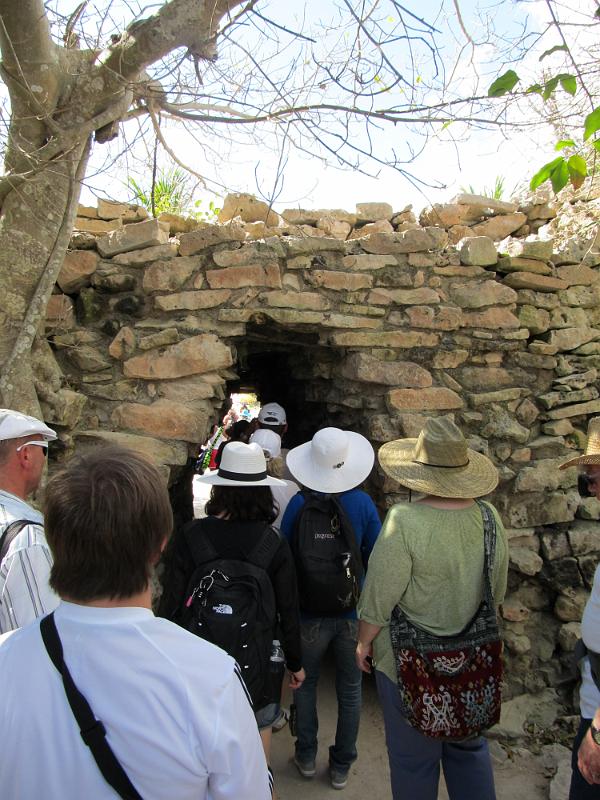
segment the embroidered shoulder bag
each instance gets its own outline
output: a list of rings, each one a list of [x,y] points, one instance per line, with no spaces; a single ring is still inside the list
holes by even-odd
[[[496,528],[493,514],[489,506],[477,500],[484,521],[484,595],[476,614],[462,631],[452,636],[435,636],[412,623],[397,605],[393,611],[390,626],[391,639],[395,660],[402,713],[408,722],[428,737],[449,740],[460,740],[476,736],[499,721],[500,716],[502,667],[502,642],[499,632],[491,584],[491,573],[495,555]]]

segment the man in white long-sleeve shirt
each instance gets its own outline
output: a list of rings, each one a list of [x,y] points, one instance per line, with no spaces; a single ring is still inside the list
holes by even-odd
[[[48,581],[52,559],[44,534],[42,515],[25,501],[37,490],[43,473],[49,441],[57,439],[55,431],[36,418],[10,409],[0,409],[0,542],[5,531],[11,544],[0,547],[0,634],[27,624],[36,618],[54,609],[60,600],[50,587]],[[12,522],[29,523],[12,526]]]
[[[46,535],[54,558],[49,581],[63,600],[53,614],[67,669],[106,732],[106,740],[138,795],[145,800],[267,800],[271,797],[270,778],[252,709],[236,664],[225,652],[165,619],[156,618],[151,609],[151,574],[173,526],[167,490],[158,470],[140,455],[119,447],[105,447],[75,458],[48,483],[45,510]],[[39,621],[0,637],[0,740],[2,744],[0,783],[2,797],[24,800],[114,800],[118,795],[104,777],[81,735],[59,673],[45,650]]]

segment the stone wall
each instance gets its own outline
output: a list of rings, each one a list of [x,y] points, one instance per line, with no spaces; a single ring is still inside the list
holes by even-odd
[[[81,208],[69,251],[49,307],[46,332],[48,344],[38,348],[38,387],[47,420],[57,426],[64,451],[105,440],[122,442],[146,452],[177,480],[178,472],[205,437],[249,346],[283,351],[298,408],[308,420],[346,425],[365,434],[375,445],[399,436],[416,436],[427,415],[452,414],[474,448],[489,455],[500,470],[501,482],[493,498],[505,521],[511,544],[509,591],[502,610],[511,693],[557,685],[573,647],[600,550],[599,503],[577,496],[575,470],[558,472],[558,464],[584,446],[588,418],[600,412],[598,373],[600,366],[600,253],[595,225],[561,239],[560,216],[572,221],[575,205],[597,220],[597,200],[577,199],[559,216],[549,197],[538,194],[517,205],[468,195],[424,211],[418,222],[409,207],[397,213],[387,204],[359,203],[355,212],[288,210],[279,215],[248,194],[227,197],[218,224],[199,223],[168,214],[151,221],[139,207],[100,200],[96,209]],[[377,472],[370,487],[384,508],[401,497],[399,487]]]

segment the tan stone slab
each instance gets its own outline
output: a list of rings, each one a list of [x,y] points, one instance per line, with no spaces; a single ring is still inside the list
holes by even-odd
[[[205,436],[209,413],[213,409],[209,404],[205,407],[203,414],[197,404],[191,409],[188,404],[184,404],[161,398],[150,405],[135,403],[125,403],[116,407],[111,416],[111,421],[114,426],[121,429],[127,429],[136,433],[149,434],[160,438],[180,440],[196,443],[200,442]]]
[[[355,314],[380,317],[385,316],[385,309],[376,307],[359,304],[349,303],[339,303],[339,311]]]
[[[589,402],[565,406],[551,410],[546,413],[546,417],[549,419],[560,419],[569,418],[575,416],[596,414],[600,412],[600,400],[594,400]]]
[[[407,253],[443,249],[447,243],[447,234],[443,229],[434,227],[411,230],[392,234],[379,233],[370,235],[361,240],[361,246],[366,252],[376,254],[384,254]]]
[[[550,314],[547,310],[538,308],[530,305],[522,305],[518,307],[518,316],[520,324],[528,328],[532,333],[537,334],[543,333],[549,329],[550,325]]]
[[[593,269],[582,264],[558,267],[557,272],[557,277],[564,281],[570,286],[579,285],[587,286],[598,283],[600,279],[600,273],[597,269]]]
[[[526,369],[543,369],[554,370],[558,363],[557,359],[551,355],[537,354],[529,352],[517,352],[512,355],[513,360],[517,365]]]
[[[330,251],[331,252],[344,252],[346,248],[345,242],[341,240],[324,236],[299,236],[286,238],[286,244],[290,256],[296,256],[304,254],[319,253]]]
[[[461,266],[449,265],[451,266],[438,267],[436,266],[433,271],[435,275],[443,277],[476,277],[485,274],[494,274],[483,268],[478,266]]]
[[[458,226],[464,226],[482,219],[483,215],[482,209],[477,206],[471,206],[467,204],[448,203],[444,204],[435,204],[431,207],[422,211],[420,217],[421,225],[440,226],[447,228]]]
[[[333,313],[325,316],[322,322],[323,327],[358,329],[374,329],[382,326],[383,320],[376,318],[362,317],[350,315],[346,315],[337,313]]]
[[[134,450],[158,465],[182,465],[186,463],[188,458],[188,445],[182,442],[168,443],[155,438],[126,433],[94,430],[86,430],[76,434],[77,442],[83,445],[110,443]]]
[[[378,220],[389,219],[393,216],[393,209],[391,205],[387,203],[375,202],[356,203],[356,215],[358,221],[369,222],[374,222]]]
[[[113,220],[121,217],[129,210],[129,205],[127,204],[100,198],[98,200],[97,212],[100,219],[109,220]]]
[[[222,267],[241,266],[256,263],[262,264],[266,261],[270,262],[278,258],[286,258],[287,252],[284,244],[278,240],[271,239],[267,242],[255,242],[245,243],[235,249],[226,249],[218,251],[212,253],[212,259],[216,265]]]
[[[315,286],[338,291],[354,291],[365,288],[371,288],[373,281],[373,276],[356,273],[348,273],[339,271],[323,270],[318,269],[311,272],[310,279]]]
[[[542,275],[552,275],[552,268],[545,262],[540,260],[513,256],[504,256],[498,259],[497,269],[501,272],[529,272]]]
[[[493,280],[487,280],[482,282],[458,283],[451,284],[449,293],[452,301],[461,308],[466,309],[481,308],[486,306],[509,305],[515,303],[517,299],[517,294],[513,289]]]
[[[136,377],[148,379],[168,379],[187,376],[193,374],[207,372],[231,366],[233,361],[230,349],[220,341],[215,335],[207,334],[192,337],[166,348],[162,352],[151,351],[143,355],[134,357],[124,363],[124,373],[126,377]]]
[[[281,223],[281,217],[273,210],[269,204],[248,193],[230,193],[225,198],[218,216],[219,223],[227,222],[239,216],[244,222],[265,222],[268,226],[275,227]]]
[[[81,217],[89,219],[98,219],[98,214],[96,207],[90,207],[79,204],[77,210],[77,217]]]
[[[106,221],[98,219],[92,219],[85,217],[76,217],[74,224],[74,231],[91,233],[92,234],[105,234],[122,228],[122,223],[120,219],[116,219],[111,221]]]
[[[591,328],[565,328],[560,330],[554,330],[550,332],[548,343],[552,346],[556,347],[559,351],[569,351],[589,342],[594,341],[600,338],[600,330]]]
[[[199,223],[197,229],[180,235],[180,242],[179,251],[182,256],[187,256],[196,254],[205,249],[222,243],[240,241],[244,241],[247,236],[242,226],[239,223],[231,222],[226,224],[221,225],[205,223]]]
[[[433,382],[431,374],[425,369],[413,362],[407,361],[383,361],[365,353],[354,353],[347,358],[341,367],[340,372],[343,377],[353,380],[406,388],[423,388],[430,387]]]
[[[568,285],[566,281],[556,278],[543,275],[538,275],[528,272],[516,272],[505,276],[504,281],[505,285],[509,286],[516,289],[529,289],[540,292],[552,292],[567,289]]]
[[[134,330],[128,326],[123,326],[115,336],[109,346],[108,351],[111,356],[118,360],[125,360],[134,354],[136,347],[136,338]]]
[[[115,255],[112,259],[113,263],[122,265],[131,266],[145,265],[154,261],[168,259],[174,259],[178,254],[178,245],[169,241],[168,244],[158,245]]]
[[[119,228],[99,238],[97,242],[97,249],[103,257],[111,257],[121,253],[164,244],[168,243],[168,233],[157,219],[151,219],[143,222],[135,223]]]
[[[391,411],[404,410],[450,410],[463,408],[463,401],[457,393],[449,389],[441,387],[432,387],[419,389],[396,389],[389,391],[386,397],[388,406]]]
[[[432,364],[434,368],[445,369],[452,369],[456,368],[466,361],[469,355],[468,350],[456,349],[447,351],[443,350],[437,351],[434,355]]]
[[[85,286],[89,285],[91,275],[95,272],[100,258],[96,252],[89,250],[71,250],[66,253],[65,258],[57,279],[57,282],[62,291],[66,293],[73,293],[78,291]]]
[[[394,226],[387,220],[378,220],[378,221],[367,223],[360,227],[353,229],[347,236],[348,241],[362,238],[373,233],[377,233],[381,232],[386,233],[390,233],[394,232]]]
[[[226,308],[224,309],[219,309],[218,314],[218,320],[225,322],[231,322],[235,323],[242,322],[248,322],[253,317],[260,313],[257,309],[243,308]]]
[[[550,409],[561,405],[578,403],[597,399],[599,395],[598,390],[594,387],[586,387],[582,389],[573,391],[555,391],[539,395],[537,399],[545,409]]]
[[[515,387],[500,390],[468,395],[469,404],[473,407],[477,407],[498,402],[506,402],[518,399],[529,394],[529,390],[523,388]]]
[[[303,311],[291,309],[277,309],[265,308],[262,313],[266,316],[275,321],[285,324],[321,324],[323,320],[323,312]]]
[[[508,308],[489,308],[482,312],[463,312],[461,323],[462,327],[479,328],[490,328],[495,330],[514,329],[520,328],[520,321]]]
[[[167,260],[156,261],[144,270],[143,287],[146,292],[167,291],[178,291],[194,273],[202,269],[205,259],[201,256],[193,257],[180,257]]]
[[[439,335],[413,331],[383,331],[379,332],[334,333],[331,337],[331,343],[337,346],[395,347],[402,348],[425,347],[436,347],[439,342]]]
[[[74,305],[71,299],[65,295],[61,294],[54,294],[50,296],[46,309],[46,317],[45,324],[46,330],[58,331],[61,330],[68,330],[74,327],[75,323]]]
[[[461,264],[473,266],[494,266],[498,261],[498,254],[494,242],[488,236],[475,236],[473,237],[465,237],[460,243],[460,258]]]
[[[528,344],[528,350],[532,353],[540,355],[554,355],[558,352],[558,348],[554,345],[551,345],[545,342],[538,341],[534,341]]]
[[[139,349],[144,350],[148,350],[173,344],[179,342],[179,331],[175,328],[165,328],[165,329],[141,338],[138,343]]]
[[[351,269],[363,271],[376,270],[382,269],[388,266],[398,266],[398,262],[393,256],[387,255],[355,254],[342,257],[342,266],[346,269]]]
[[[188,291],[166,295],[159,295],[154,298],[155,307],[163,311],[184,310],[196,310],[210,308],[220,305],[228,300],[231,295],[231,290],[226,289],[224,290],[210,290]]]
[[[511,237],[501,243],[501,249],[510,256],[547,261],[552,260],[553,252],[553,239],[542,239],[537,236],[533,235],[523,239],[521,238],[515,239]]]
[[[463,323],[463,315],[461,310],[453,307],[445,306],[438,306],[434,308],[427,306],[415,306],[407,308],[404,312],[408,318],[411,327],[422,328],[437,330],[456,330],[460,328]],[[389,319],[391,324],[396,324],[396,314],[391,314]]]
[[[170,381],[162,381],[157,384],[157,392],[158,396],[180,403],[186,404],[215,396],[215,391],[214,386],[204,380],[205,376],[195,376],[188,379],[183,378]]]
[[[249,286],[254,287],[261,286],[275,288],[281,288],[281,276],[278,262],[266,262],[262,265],[254,264],[206,271],[206,278],[211,289],[224,288],[236,289]]]
[[[473,226],[472,230],[472,234],[476,236],[487,236],[496,241],[504,238],[517,230],[527,222],[527,216],[521,212],[516,212],[510,214],[493,217]]]
[[[330,308],[330,304],[327,298],[318,293],[312,292],[274,291],[272,292],[263,292],[260,296],[261,301],[272,307],[303,309],[308,310],[326,310]]]
[[[511,214],[518,210],[518,204],[513,202],[500,200],[482,195],[471,193],[459,193],[453,198],[452,203],[465,205],[477,208]]]
[[[559,293],[558,300],[564,305],[592,309],[597,307],[600,302],[600,287],[595,285],[591,286],[573,286],[566,290]]]

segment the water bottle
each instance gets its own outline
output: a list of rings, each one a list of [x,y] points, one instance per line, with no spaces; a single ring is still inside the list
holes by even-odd
[[[281,668],[281,664],[285,662],[285,658],[283,649],[282,649],[280,641],[275,638],[272,642],[272,647],[270,659],[271,665],[270,663],[271,669],[279,671]]]
[[[272,646],[269,665],[270,669],[269,692],[269,702],[275,703],[279,703],[281,694],[281,689],[285,668],[285,656],[279,640],[275,639],[272,642]]]

